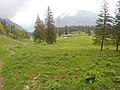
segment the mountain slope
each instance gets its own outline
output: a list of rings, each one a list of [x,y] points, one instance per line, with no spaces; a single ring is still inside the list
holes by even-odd
[[[95,13],[89,11],[79,10],[79,11],[74,14],[75,15],[71,15],[68,13],[64,13],[60,15],[60,16],[55,19],[55,25],[58,26],[62,26],[69,25],[67,26],[76,25],[95,25],[96,20],[98,17],[99,16]]]
[[[14,26],[19,29],[24,29],[24,28],[13,22],[9,19],[8,18],[2,19],[4,18],[0,18],[0,21],[5,21],[8,26],[11,27],[9,26]]]
[[[0,45],[15,45],[23,43],[19,41],[11,38],[5,35],[0,35]]]

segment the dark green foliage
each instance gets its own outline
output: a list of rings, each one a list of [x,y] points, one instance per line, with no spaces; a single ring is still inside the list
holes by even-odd
[[[96,74],[93,74],[93,72],[89,73],[88,72],[85,78],[85,82],[88,84],[93,84],[94,83],[96,78]]]
[[[114,24],[112,32],[112,39],[114,40],[116,47],[116,51],[118,51],[118,48],[120,44],[120,0],[119,0],[117,6],[117,8],[115,13],[116,15],[114,19]]]
[[[94,32],[95,26],[89,26],[85,25],[87,26],[69,26],[65,27],[67,26],[63,27],[57,27],[57,32],[59,37],[60,36],[63,34],[67,34],[69,33],[78,32],[80,35],[81,32],[85,32],[86,35],[87,33],[90,37]]]
[[[47,12],[45,20],[46,28],[46,42],[49,44],[53,44],[51,43],[56,42],[56,32],[53,19],[52,10],[51,12],[49,5],[47,11]]]
[[[28,32],[24,30],[16,28],[13,24],[13,26],[8,26],[5,21],[4,19],[3,21],[1,21],[0,25],[1,31],[0,29],[0,34],[3,34],[12,38],[17,39],[25,38],[29,38],[30,36]]]
[[[63,33],[64,32],[60,29],[58,29],[58,36],[60,37]]]
[[[44,22],[40,20],[39,16],[38,15],[35,23],[34,37],[34,41],[39,43],[45,40],[45,28],[43,27],[45,27],[43,23]]]
[[[84,30],[86,31],[84,32],[90,36],[92,35],[92,29],[91,31],[92,27],[90,26],[89,26],[86,25]]]
[[[4,28],[2,24],[1,23],[0,21],[0,35],[3,34],[5,29]]]
[[[13,33],[13,30],[15,27],[13,24],[10,28],[10,32]]]
[[[1,21],[2,24],[5,30],[5,34],[8,35],[10,30],[5,21],[4,19],[3,21]]]
[[[110,27],[112,26],[110,24],[111,23],[111,17],[109,16],[109,13],[108,13],[108,4],[106,0],[103,1],[102,11],[100,11],[100,14],[98,15],[100,17],[98,19],[96,22],[97,25],[96,25],[95,34],[96,36],[95,37],[96,37],[96,39],[99,39],[100,40],[101,48],[100,50],[102,50],[103,49],[103,46],[105,42],[105,39],[109,37],[109,33],[108,33],[110,31]],[[95,40],[96,41],[96,40]],[[95,43],[96,43],[96,42]]]
[[[28,32],[24,30],[18,29],[14,27],[13,27],[11,28],[10,29],[10,33],[6,36],[8,36],[14,39],[19,39],[26,38],[26,39],[30,38],[30,36]]]
[[[69,32],[68,31],[68,26],[66,24],[65,28],[65,32],[64,30],[65,34],[66,36]]]

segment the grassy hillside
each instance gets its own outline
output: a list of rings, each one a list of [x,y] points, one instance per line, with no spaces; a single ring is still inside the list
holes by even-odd
[[[11,38],[4,35],[0,35],[0,45],[13,45],[21,43],[16,40],[12,39]]]
[[[21,43],[9,45],[9,39],[6,41],[0,42],[2,45],[1,44],[0,51],[0,56],[4,63],[2,73],[1,73],[4,79],[4,90],[23,90],[23,88],[28,88],[28,86],[30,90],[83,90],[106,90],[104,89],[113,90],[119,90],[120,88],[120,71],[119,73],[120,67],[120,52],[115,52],[113,46],[106,46],[103,51],[100,51],[98,46],[93,45],[92,37],[88,36],[74,35],[74,36],[67,38],[58,38],[57,43],[53,44],[54,45],[49,45],[45,43],[39,44],[23,44]],[[4,43],[8,44],[6,47],[2,44]],[[4,38],[3,40],[8,37],[3,37]]]

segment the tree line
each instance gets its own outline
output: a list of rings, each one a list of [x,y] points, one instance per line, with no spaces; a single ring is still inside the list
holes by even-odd
[[[56,28],[58,35],[58,36],[65,35],[69,34],[73,32],[78,32],[80,35],[81,32],[85,32],[86,35],[87,33],[90,37],[94,32],[95,28],[95,26],[87,26],[89,25],[82,26],[78,25],[80,26],[67,26],[67,25],[64,27],[56,27]]]

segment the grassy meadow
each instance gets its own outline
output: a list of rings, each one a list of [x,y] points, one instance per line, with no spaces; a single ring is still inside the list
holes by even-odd
[[[9,38],[5,36],[0,36],[0,59],[3,63],[1,75],[4,78],[3,85],[4,90],[22,90],[26,89],[31,90],[120,90],[120,52],[116,52],[114,46],[105,46],[103,51],[100,51],[100,46],[94,45],[92,40],[93,38],[92,36],[73,34],[73,36],[68,38],[61,37],[57,39],[57,43],[52,44],[54,45],[49,45],[45,43],[37,44],[30,41],[24,42],[24,40],[20,41],[17,41]]]

